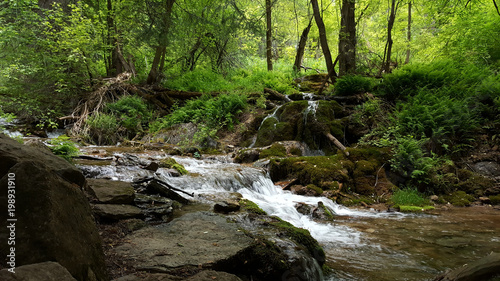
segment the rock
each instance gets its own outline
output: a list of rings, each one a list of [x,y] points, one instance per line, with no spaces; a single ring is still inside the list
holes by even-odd
[[[473,164],[473,169],[478,173],[485,176],[494,177],[500,176],[500,164],[490,161],[483,161],[485,162],[480,162]]]
[[[207,281],[211,280],[224,281],[241,281],[241,279],[235,275],[224,272],[215,271],[211,270],[206,270],[184,280],[187,281]]]
[[[132,218],[138,218],[143,216],[141,209],[134,206],[128,205],[104,204],[93,204],[92,207],[94,213],[100,218],[106,220],[118,220]]]
[[[114,161],[117,166],[146,166],[150,163],[145,162],[145,161],[140,159],[138,156],[126,153],[121,156],[116,155],[115,157],[115,161]]]
[[[159,163],[153,161],[153,162],[150,163],[146,166],[142,168],[144,169],[156,172],[157,171],[159,167]]]
[[[214,205],[214,211],[217,212],[222,213],[226,213],[226,214],[231,212],[238,211],[240,208],[240,204],[236,202],[226,201],[221,201],[223,202],[219,202]]]
[[[312,206],[303,202],[297,202],[294,207],[300,213],[307,216],[311,214],[313,209]]]
[[[137,207],[141,208],[143,213],[147,218],[146,220],[161,220],[166,221],[172,215],[173,209],[173,200],[157,195],[149,195],[137,193],[139,194],[136,194],[135,203]]]
[[[52,153],[49,147],[42,141],[38,139],[30,139],[26,141],[25,140],[24,145],[39,149],[40,150],[44,150],[47,152]]]
[[[480,202],[484,204],[489,204],[491,203],[491,199],[488,197],[479,197]]]
[[[113,204],[131,204],[134,200],[135,192],[131,184],[126,182],[119,181],[115,181],[103,179],[87,179],[88,184],[89,192],[90,193],[95,196],[98,202],[102,203]]]
[[[139,270],[142,270],[167,273],[172,270],[187,266],[209,268],[216,264],[220,265],[229,262],[234,256],[250,247],[253,240],[238,230],[237,224],[227,222],[226,218],[205,212],[189,213],[168,223],[156,226],[152,226],[141,229],[129,235],[125,239],[126,243],[114,249],[115,253],[127,259],[133,260]]]
[[[439,196],[435,195],[432,195],[428,198],[432,201],[436,201],[439,200]]]
[[[15,182],[15,226],[17,243],[16,244],[16,266],[52,261],[58,262],[69,271],[74,278],[81,281],[94,280],[108,280],[102,248],[102,244],[92,214],[88,201],[82,190],[85,179],[80,171],[63,159],[45,151],[22,145],[0,133],[0,209],[6,212],[0,212],[0,219],[5,222],[7,218],[7,194],[8,182]],[[0,230],[0,255],[6,256],[9,249],[6,239],[9,235],[9,230],[3,226]],[[9,180],[13,175],[15,175],[15,180]]]
[[[42,262],[44,263],[39,263],[21,266],[15,268],[15,273],[11,273],[6,269],[0,270],[0,280],[5,281],[69,281],[77,281],[71,275],[66,268],[55,262]]]
[[[324,205],[324,203],[320,201],[319,203],[318,201],[318,205],[312,212],[312,217],[316,219],[327,221],[330,221],[334,219],[334,213],[331,209]]]
[[[155,181],[151,181],[148,185],[147,187],[147,191],[152,194],[159,194],[164,197],[177,201],[182,204],[188,204],[190,201],[175,191],[171,189],[170,189],[163,185]]]
[[[257,149],[246,149],[238,151],[238,152],[234,160],[235,163],[251,163],[256,161],[260,158],[259,157],[261,149],[255,148]]]
[[[435,278],[434,281],[463,281],[484,280],[488,280],[493,277],[498,275],[500,272],[500,253],[493,253],[488,256],[463,266],[463,267],[450,271],[444,273]]]
[[[115,281],[179,281],[186,280],[181,277],[160,273],[145,273],[141,272],[142,273],[128,275],[112,280]]]

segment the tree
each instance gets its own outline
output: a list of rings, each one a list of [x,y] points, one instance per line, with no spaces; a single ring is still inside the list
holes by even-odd
[[[354,73],[356,69],[356,33],[355,10],[355,0],[342,0],[341,13],[341,26],[339,34],[339,75],[342,76],[347,74]]]
[[[300,37],[295,60],[293,68],[296,71],[300,71],[301,65],[302,65],[302,61],[305,50],[306,45],[309,32],[312,26],[312,17],[307,26],[303,31]]]
[[[271,0],[266,0],[266,52],[267,64],[267,68],[268,72],[273,70],[272,57],[272,30],[271,11],[272,9]]]
[[[391,71],[391,58],[393,42],[392,35],[392,31],[394,24],[398,7],[399,7],[400,1],[392,0],[391,1],[390,13],[389,17],[387,31],[387,39],[384,51],[383,64],[382,68],[381,68],[380,72],[384,71],[386,73],[390,73]]]
[[[320,12],[317,0],[311,0],[311,5],[312,3],[314,17],[318,28],[320,41],[321,46],[325,60],[327,68],[328,74],[331,80],[334,82],[337,75],[335,71],[334,66],[331,55],[326,36],[326,31],[324,23],[322,18]]]
[[[406,54],[405,64],[408,64],[410,60],[411,50],[410,51],[411,33],[411,22],[412,8],[412,4],[411,0],[408,3],[408,15],[407,34],[407,42],[408,46]]]

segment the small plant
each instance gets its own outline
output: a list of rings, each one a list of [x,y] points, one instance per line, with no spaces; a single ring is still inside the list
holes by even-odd
[[[50,148],[53,153],[63,158],[69,162],[72,162],[72,158],[78,155],[79,151],[75,143],[71,141],[69,137],[65,135],[62,135],[54,139],[50,139],[49,144],[53,145]]]
[[[431,203],[428,199],[424,198],[424,196],[419,192],[416,189],[407,187],[407,188],[400,189],[395,192],[394,193],[390,199],[393,204],[397,206],[417,206],[421,208],[422,207],[430,205]]]
[[[368,78],[358,75],[348,75],[338,78],[334,86],[334,94],[342,96],[354,95],[364,93],[371,91],[372,87],[372,79]]]

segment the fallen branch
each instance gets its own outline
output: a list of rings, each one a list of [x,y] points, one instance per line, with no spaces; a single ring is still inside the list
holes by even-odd
[[[332,142],[343,152],[345,156],[349,156],[349,152],[347,150],[346,152],[346,147],[336,138],[330,133],[325,133],[325,136]]]

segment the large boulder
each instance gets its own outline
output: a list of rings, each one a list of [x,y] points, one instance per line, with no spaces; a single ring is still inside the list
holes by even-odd
[[[0,280],[5,281],[77,281],[71,275],[66,268],[62,267],[59,263],[53,262],[45,262],[41,263],[33,264],[29,265],[25,265],[15,269],[15,273],[9,272],[7,268],[0,271]]]
[[[132,260],[140,270],[168,273],[179,267],[210,267],[215,264],[219,264],[229,260],[240,252],[248,248],[252,245],[253,240],[238,230],[236,224],[227,222],[225,217],[203,212],[188,214],[176,219],[169,223],[156,226],[147,227],[139,230],[126,237],[126,243],[114,249],[117,254]]]
[[[81,281],[108,280],[100,238],[91,211],[88,201],[82,190],[85,179],[79,170],[61,158],[46,151],[22,145],[0,133],[0,209],[5,211],[0,212],[0,220],[7,222],[8,209],[12,209],[9,219],[16,219],[8,224],[14,226],[9,229],[5,227],[0,228],[0,255],[5,257],[14,250],[15,258],[9,259],[13,262],[9,267],[52,261],[58,262],[69,271],[74,278]],[[15,240],[7,240],[15,236]]]
[[[134,189],[131,184],[127,182],[117,181],[113,181],[105,179],[88,179],[88,190],[91,194],[97,201],[101,203],[112,204],[129,204],[133,203],[134,199],[135,193]]]

